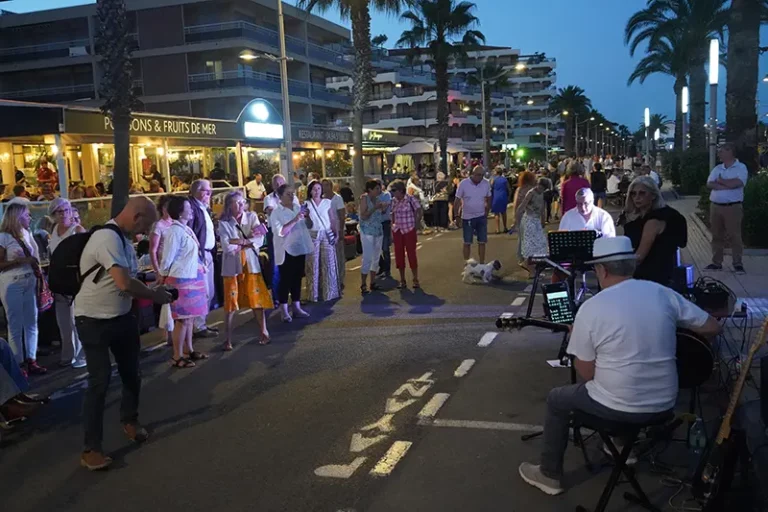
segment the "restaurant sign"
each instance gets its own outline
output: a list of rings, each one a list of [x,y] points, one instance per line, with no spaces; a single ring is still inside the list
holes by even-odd
[[[352,141],[352,132],[348,130],[337,130],[305,127],[293,127],[291,132],[295,141],[312,142],[329,143],[350,144]]]
[[[130,127],[131,135],[142,136],[194,138],[215,139],[238,139],[236,123],[229,121],[163,116],[139,113],[134,113],[131,118]],[[114,134],[114,126],[110,118],[98,112],[90,111],[66,110],[65,115],[65,132],[75,134],[110,135]]]

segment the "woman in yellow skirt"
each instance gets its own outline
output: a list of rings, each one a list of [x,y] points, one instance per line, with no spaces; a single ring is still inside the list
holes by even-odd
[[[260,345],[268,344],[270,340],[266,324],[265,309],[270,309],[274,307],[271,294],[261,274],[258,252],[263,243],[267,228],[260,223],[256,213],[247,211],[247,203],[241,191],[233,191],[227,195],[218,228],[218,233],[223,252],[222,257],[222,271],[224,291],[224,307],[226,314],[226,341],[223,348],[227,351],[232,349],[233,314],[240,309],[251,309],[260,327]]]

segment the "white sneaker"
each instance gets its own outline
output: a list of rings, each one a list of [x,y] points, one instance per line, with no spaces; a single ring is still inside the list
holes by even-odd
[[[78,369],[83,368],[87,366],[87,363],[85,358],[81,359],[77,359],[73,360],[72,365],[73,368]]]
[[[626,465],[629,466],[635,465],[638,461],[637,456],[633,449],[632,449],[626,461]],[[603,443],[602,445],[602,449],[605,454],[613,460],[613,455],[607,445]],[[619,453],[621,453],[624,447],[615,441],[614,440],[614,445]]]
[[[542,473],[539,465],[534,465],[524,461],[519,467],[519,473],[522,479],[527,483],[537,488],[546,494],[554,496],[562,493],[566,490],[561,485],[560,481],[547,477]]]

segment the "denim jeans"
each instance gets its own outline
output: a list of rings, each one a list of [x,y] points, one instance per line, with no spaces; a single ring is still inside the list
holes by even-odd
[[[37,283],[35,275],[31,272],[21,275],[3,275],[0,279],[0,297],[6,312],[8,327],[9,342],[19,364],[25,360],[35,360],[38,343],[37,302]]]
[[[559,480],[563,473],[563,462],[565,451],[567,447],[571,413],[577,409],[584,412],[607,420],[630,423],[647,423],[658,417],[667,415],[668,411],[656,413],[633,413],[613,410],[597,402],[590,397],[585,382],[552,389],[547,398],[547,407],[543,438],[543,444],[541,456],[541,471],[547,477]]]
[[[66,296],[58,294],[54,294],[55,300],[55,313],[61,339],[61,354],[60,359],[62,363],[74,364],[76,362],[85,361],[85,354],[82,348],[79,336],[75,327],[74,310],[74,306],[70,298]]]
[[[96,319],[82,316],[76,317],[76,324],[87,360],[88,378],[88,388],[85,394],[83,409],[84,437],[84,451],[102,451],[104,405],[112,372],[109,352],[113,354],[122,383],[122,397],[120,411],[121,424],[137,423],[141,379],[139,367],[140,341],[138,321],[134,313],[130,313],[111,319]]]
[[[10,347],[6,341],[0,338],[0,406],[20,393],[28,391],[29,387],[27,379],[23,375],[14,355]]]
[[[382,251],[380,259],[379,268],[379,273],[390,274],[391,272],[391,256],[390,249],[392,237],[391,234],[391,221],[382,222],[383,235],[382,244]]]

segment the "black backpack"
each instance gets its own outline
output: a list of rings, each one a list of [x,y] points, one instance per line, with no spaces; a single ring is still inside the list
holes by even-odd
[[[90,275],[99,270],[93,281],[96,282],[101,278],[103,268],[97,264],[81,275],[80,268],[80,260],[87,243],[95,232],[102,229],[110,229],[118,235],[125,246],[125,239],[119,227],[113,224],[107,224],[103,226],[96,226],[86,233],[76,233],[61,241],[50,258],[48,278],[49,287],[52,292],[74,298],[80,290],[82,284]]]

